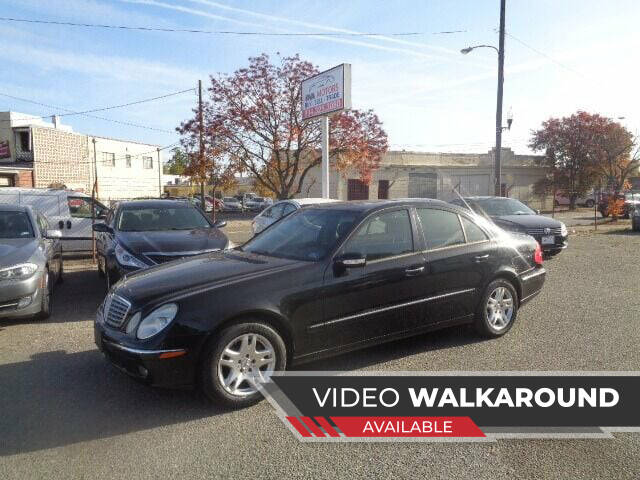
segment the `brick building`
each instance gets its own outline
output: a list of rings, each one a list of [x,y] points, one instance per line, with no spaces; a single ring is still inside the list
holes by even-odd
[[[50,124],[40,117],[14,112],[0,112],[0,187],[24,187],[47,188],[54,184],[63,184],[69,189],[90,193],[96,172],[98,179],[98,197],[102,200],[122,199],[158,196],[161,190],[161,168],[160,153],[156,145],[82,134],[74,132],[71,127],[61,124],[56,116]]]

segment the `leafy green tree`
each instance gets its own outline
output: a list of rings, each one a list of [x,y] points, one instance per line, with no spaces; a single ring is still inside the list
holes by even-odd
[[[169,174],[178,175],[183,175],[186,169],[189,164],[189,157],[181,148],[176,147],[171,150],[173,154],[171,159],[166,163],[164,169],[165,173]]]

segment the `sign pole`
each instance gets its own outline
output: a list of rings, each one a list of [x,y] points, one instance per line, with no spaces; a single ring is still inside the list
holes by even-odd
[[[321,170],[322,186],[322,198],[326,199],[330,198],[329,177],[329,117],[324,115],[321,119],[321,130],[322,136],[321,140],[322,158]]]

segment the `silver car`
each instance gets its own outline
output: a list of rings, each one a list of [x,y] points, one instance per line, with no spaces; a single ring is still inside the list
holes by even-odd
[[[257,234],[272,224],[284,217],[306,205],[313,205],[323,203],[334,202],[339,201],[334,199],[314,198],[303,198],[299,199],[295,199],[285,200],[274,203],[271,207],[267,208],[254,218],[252,222],[252,229],[254,234]]]
[[[51,230],[45,217],[33,210],[31,206],[0,205],[0,318],[9,317],[27,317],[36,316],[42,319],[48,318],[51,311],[51,296],[54,285],[62,280],[63,266],[61,240],[61,231]]]

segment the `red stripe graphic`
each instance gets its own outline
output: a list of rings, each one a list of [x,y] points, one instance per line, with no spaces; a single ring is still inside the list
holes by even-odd
[[[303,437],[310,437],[312,436],[309,432],[300,422],[297,417],[286,417],[287,419],[294,427]]]
[[[329,436],[334,437],[339,437],[340,435],[329,423],[324,417],[315,417],[315,418],[320,424],[328,434]]]
[[[303,421],[306,425],[313,433],[315,436],[320,437],[325,437],[325,435],[310,417],[306,417],[304,416],[302,417],[301,417]]]
[[[330,417],[334,424],[348,437],[486,437],[480,429],[469,417],[415,417]]]

